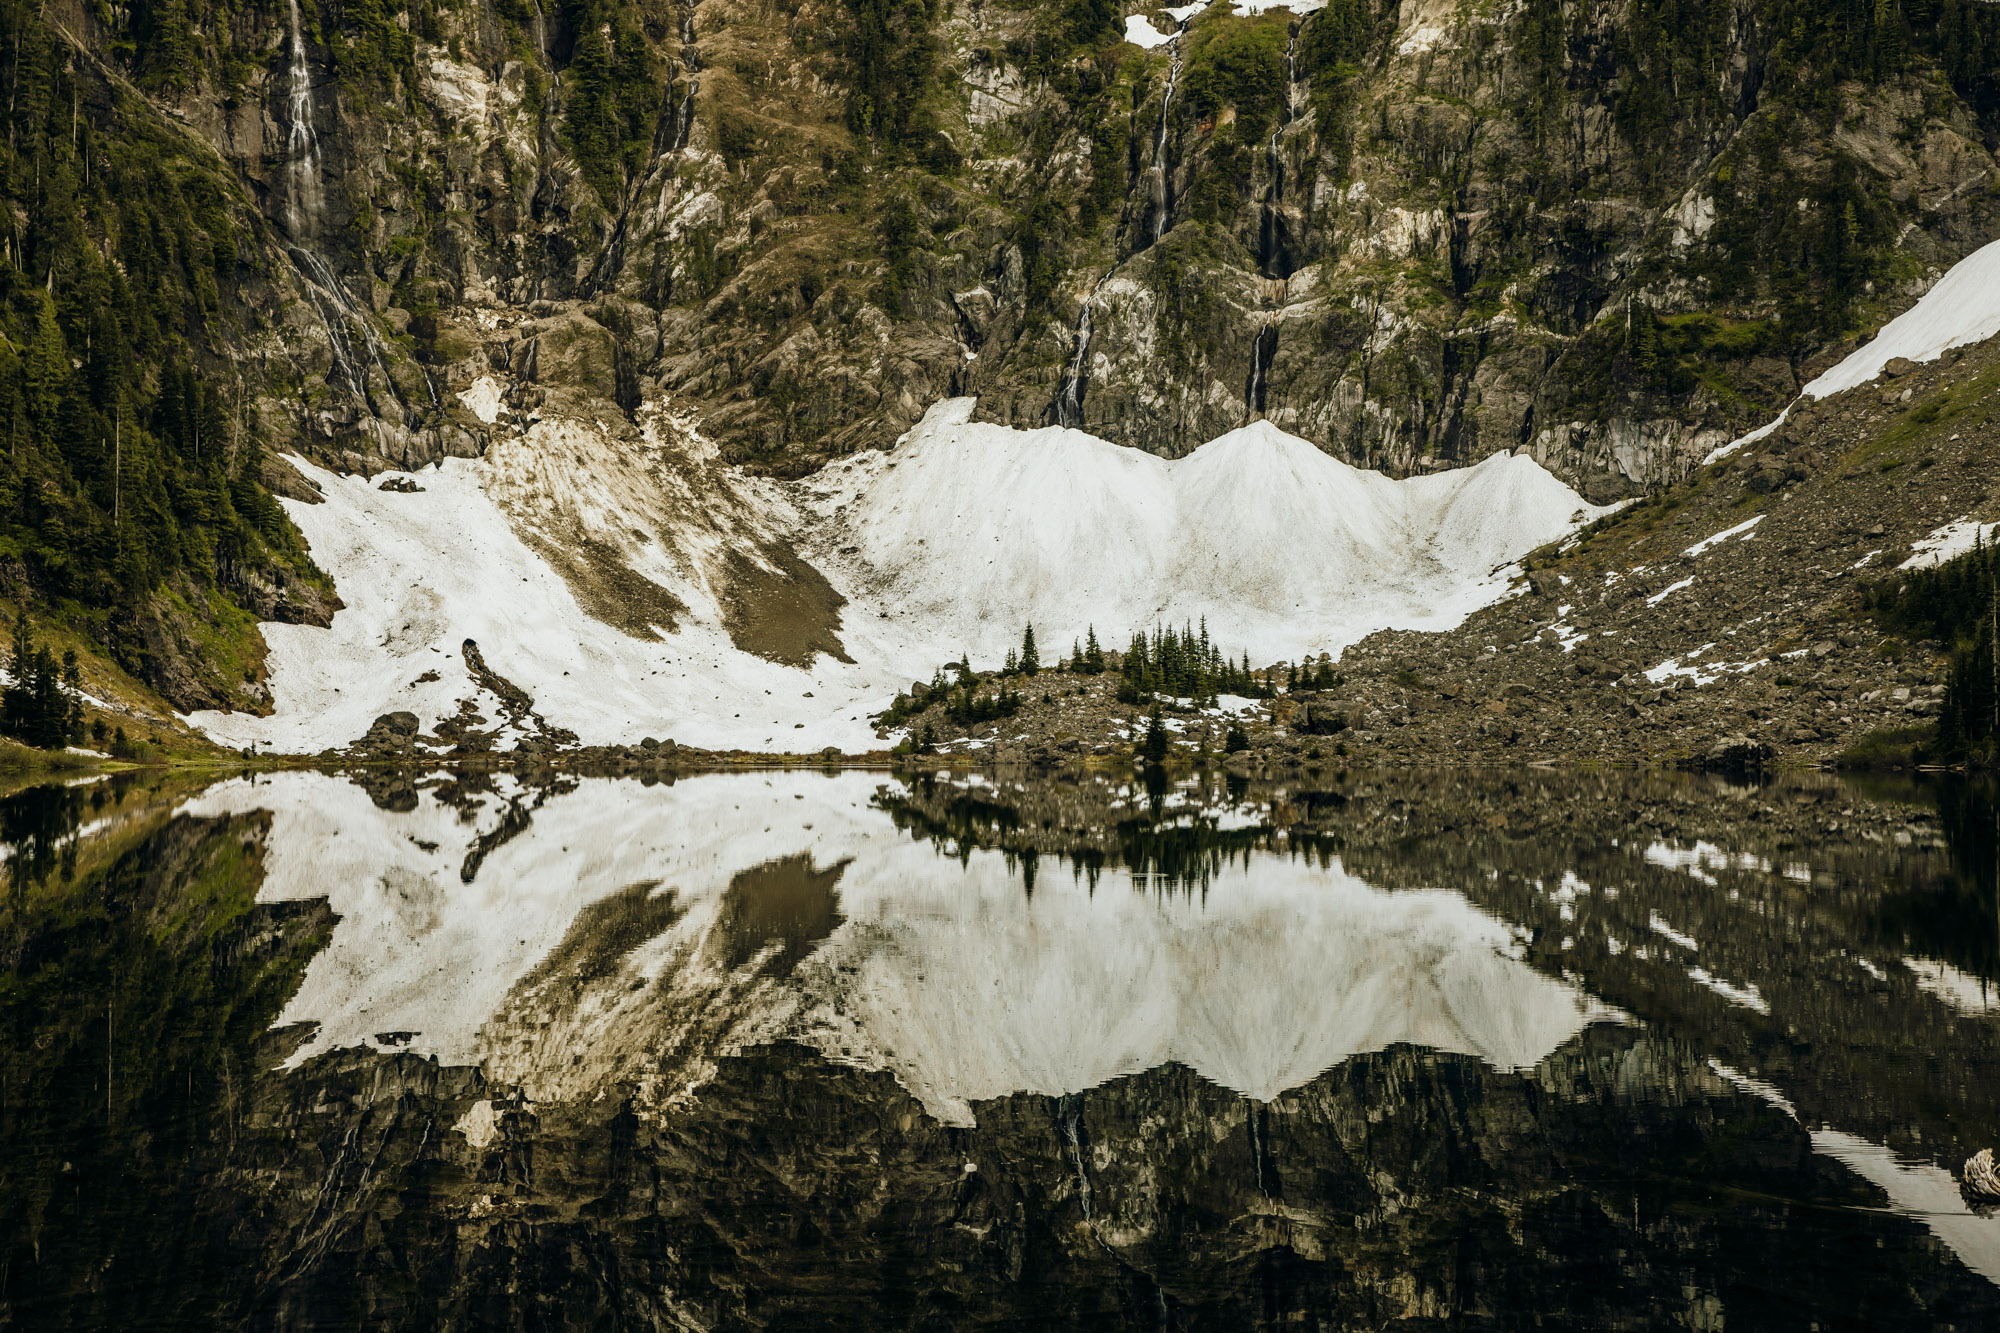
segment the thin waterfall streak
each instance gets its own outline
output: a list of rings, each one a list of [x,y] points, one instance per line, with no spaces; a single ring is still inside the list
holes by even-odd
[[[1084,1218],[1087,1222],[1092,1216],[1093,1197],[1082,1153],[1080,1132],[1078,1126],[1080,1110],[1072,1104],[1072,1097],[1065,1096],[1061,1101],[1059,1111],[1063,1133],[1069,1147],[1078,1182],[1079,1200]]]
[[[1168,226],[1171,206],[1171,189],[1167,173],[1167,157],[1169,134],[1169,112],[1183,64],[1179,38],[1185,29],[1185,22],[1179,22],[1169,44],[1169,74],[1163,95],[1162,106],[1150,174],[1154,198],[1152,242],[1158,243]]]
[[[1083,297],[1074,336],[1070,362],[1059,385],[1053,412],[1055,425],[1080,428],[1083,424],[1082,403],[1088,380],[1090,347],[1094,330],[1094,302],[1099,290],[1111,274],[1108,270]]]
[[[298,0],[288,0],[289,33],[288,110],[285,223],[293,242],[286,248],[328,335],[330,353],[343,380],[356,396],[367,399],[367,365],[355,352],[351,331],[358,328],[368,361],[379,369],[392,397],[407,415],[408,406],[389,368],[385,346],[329,263],[314,248],[323,206],[320,178],[320,161],[310,69]],[[434,404],[438,396],[426,380]]]

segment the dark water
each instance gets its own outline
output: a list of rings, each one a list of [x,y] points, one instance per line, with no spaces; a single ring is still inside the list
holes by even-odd
[[[2000,1142],[2000,942],[1992,794],[1961,782],[1865,787],[1812,777],[1760,786],[1630,775],[1327,776],[1311,784],[1050,782],[799,772],[700,777],[669,784],[289,775],[198,790],[132,783],[33,789],[0,800],[0,1326],[23,1328],[905,1329],[1056,1328],[1988,1329],[2000,1327],[2000,1220],[1966,1204],[1955,1179],[1968,1155]]]

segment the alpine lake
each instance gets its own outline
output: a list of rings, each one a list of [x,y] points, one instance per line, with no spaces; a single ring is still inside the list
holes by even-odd
[[[15,790],[0,805],[0,1329],[1821,1329],[2000,1329],[2000,1215],[1960,1183],[1969,1157],[2000,1144],[2000,946],[1994,789],[1947,774],[1895,782],[1544,770],[1320,775],[1285,783],[1194,776],[825,770],[723,772],[657,781],[428,772],[281,772],[200,784],[138,775]]]

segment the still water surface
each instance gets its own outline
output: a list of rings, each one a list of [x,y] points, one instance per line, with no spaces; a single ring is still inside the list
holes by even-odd
[[[1991,796],[1962,783],[1867,788],[1814,777],[1756,787],[1646,775],[1327,776],[1312,783],[1068,781],[796,771],[637,781],[291,773],[188,789],[129,781],[31,789],[0,801],[0,1327],[617,1329],[1020,1328],[2000,1328],[2000,1217],[1966,1203],[1954,1177],[1971,1152],[2000,1144],[2000,946]]]

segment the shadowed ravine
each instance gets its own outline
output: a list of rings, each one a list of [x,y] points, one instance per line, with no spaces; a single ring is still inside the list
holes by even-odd
[[[508,778],[371,784],[301,772],[183,792],[117,784],[33,790],[0,801],[11,872],[0,914],[0,1321],[8,1327],[325,1328],[1987,1328],[2000,1314],[2000,1223],[1961,1202],[1953,1177],[1971,1152],[2000,1140],[2000,1030],[1980,999],[1999,975],[1991,799],[1962,785],[1869,790],[1822,780],[1758,787],[1630,775],[1325,780],[1307,789],[1228,783],[1003,782],[845,772],[779,772],[523,789]]]

